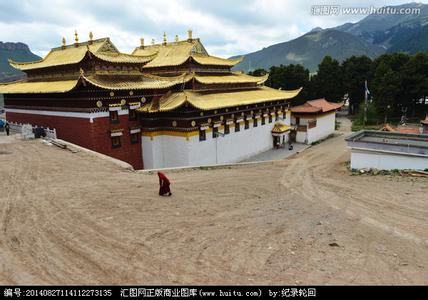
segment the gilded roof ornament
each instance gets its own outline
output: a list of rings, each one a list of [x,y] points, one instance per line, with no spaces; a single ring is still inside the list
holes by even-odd
[[[144,38],[140,38],[140,48],[144,48]]]
[[[89,33],[89,38],[90,44],[92,44],[93,38],[93,34],[91,30]]]
[[[75,35],[74,33],[75,37],[75,44],[77,47],[78,44],[78,39],[79,41],[78,36],[77,30],[75,30]]]
[[[192,39],[192,29],[189,29],[188,32],[188,40],[191,41]]]
[[[164,31],[163,38],[163,45],[166,45],[167,43],[167,39],[166,34]]]
[[[64,36],[62,39],[62,48],[64,49],[66,46],[66,40]]]
[[[175,35],[175,42],[178,42],[179,40],[179,39],[178,35]]]
[[[79,72],[81,76],[84,76],[84,71],[81,67],[79,71]]]

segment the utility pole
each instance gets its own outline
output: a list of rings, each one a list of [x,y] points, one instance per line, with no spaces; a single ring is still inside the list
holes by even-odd
[[[215,132],[214,134],[216,138],[216,166],[218,163],[218,139],[220,136],[223,137],[226,135],[224,134],[219,132]]]
[[[363,127],[367,126],[366,125],[367,119],[367,111],[368,99],[368,95],[367,80],[365,80],[365,97],[364,112],[363,123]]]

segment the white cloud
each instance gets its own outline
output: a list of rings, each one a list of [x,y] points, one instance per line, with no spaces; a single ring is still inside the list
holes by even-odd
[[[392,5],[406,3],[401,0],[379,1],[369,0],[316,1],[286,0],[236,0],[232,1],[222,0],[174,0],[134,0],[120,1],[94,0],[90,1],[78,0],[71,1],[61,0],[51,1],[45,0],[0,2],[0,41],[20,41],[28,44],[35,53],[43,55],[51,48],[60,45],[63,36],[71,43],[74,39],[74,29],[78,30],[81,40],[87,40],[89,30],[93,32],[96,38],[109,36],[115,45],[123,52],[131,52],[133,48],[139,45],[139,39],[142,35],[148,43],[153,37],[158,41],[162,41],[162,35],[165,30],[170,41],[177,34],[182,38],[186,37],[188,28],[192,28],[196,37],[200,37],[209,52],[214,55],[226,57],[255,51],[273,44],[287,41],[297,37],[315,27],[333,27],[350,21],[355,22],[365,16],[311,16],[311,6],[324,4],[356,7]]]

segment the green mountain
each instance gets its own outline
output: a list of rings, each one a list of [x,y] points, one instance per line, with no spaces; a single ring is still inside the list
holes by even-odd
[[[382,8],[384,11],[388,9],[396,14],[386,13],[372,14],[355,23],[349,23],[333,28],[333,29],[345,32],[359,37],[375,45],[381,46],[385,49],[388,49],[392,47],[406,36],[411,35],[420,30],[423,26],[428,25],[428,5],[420,3],[410,3],[397,6],[387,6]],[[404,14],[399,14],[400,10],[406,10],[410,12],[414,9],[414,13]]]
[[[420,3],[410,3],[397,6],[388,6],[383,8],[383,12],[371,14],[356,23],[348,23],[329,29],[315,28],[310,32],[290,41],[273,45],[252,53],[245,55],[245,59],[234,68],[246,72],[260,68],[268,69],[270,66],[284,64],[302,64],[312,72],[316,70],[318,65],[326,54],[340,61],[354,55],[365,55],[374,58],[386,52],[406,52],[412,54],[422,51],[428,51],[428,5]],[[398,13],[405,9],[415,12],[410,14]]]
[[[32,53],[27,45],[23,43],[13,43],[5,42],[7,43],[0,42],[0,81],[9,81],[19,79],[26,75],[24,73],[11,67],[8,62],[8,58],[16,61],[20,61],[24,62],[38,60],[42,58]]]
[[[234,68],[247,72],[255,69],[262,68],[267,69],[271,66],[283,64],[302,64],[311,71],[316,71],[318,65],[325,56],[329,55],[341,61],[353,55],[366,55],[373,58],[384,53],[384,49],[368,42],[351,34],[332,29],[324,30],[316,29],[296,39],[286,42],[270,46],[259,51],[245,55],[245,59]]]
[[[405,34],[396,34],[392,40],[390,48],[388,48],[388,52],[397,52],[402,51],[410,54],[414,54],[418,52],[428,52],[428,25],[422,26],[414,30],[409,31]]]

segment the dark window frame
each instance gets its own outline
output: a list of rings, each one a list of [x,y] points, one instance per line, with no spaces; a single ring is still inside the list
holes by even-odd
[[[249,128],[249,120],[245,120],[244,126],[244,130],[250,129]]]
[[[200,128],[199,133],[199,141],[205,141],[206,139],[206,130],[201,130]]]
[[[119,115],[118,111],[109,111],[109,116],[110,124],[116,124],[120,122],[119,119]]]
[[[253,127],[258,127],[258,120],[259,119],[255,118],[253,120]]]
[[[235,132],[240,132],[240,122],[235,122]]]
[[[138,144],[139,142],[139,133],[132,133],[134,134],[130,134],[130,143],[133,144]],[[136,138],[135,140],[133,139]]]
[[[116,149],[121,147],[121,141],[120,137],[122,136],[113,136],[115,137],[111,137],[112,149]],[[117,141],[117,143],[114,142]]]
[[[217,138],[218,136],[219,135],[215,134],[219,132],[219,127],[213,127],[212,130],[212,136],[213,138]]]
[[[224,133],[225,135],[230,133],[230,126],[227,124],[225,124],[224,127]]]
[[[129,109],[129,121],[136,121],[137,119],[137,114],[135,109]]]
[[[261,118],[261,126],[265,125],[265,118],[263,115]]]

